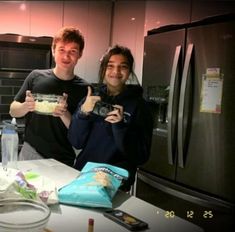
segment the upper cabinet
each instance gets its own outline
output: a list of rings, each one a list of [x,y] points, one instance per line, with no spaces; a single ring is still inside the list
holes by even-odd
[[[30,25],[29,11],[30,11],[29,3],[28,2],[18,1],[0,1],[0,11],[1,9],[0,18],[0,32],[1,34],[6,33],[12,33],[25,35],[29,35]]]
[[[110,42],[110,38],[112,11],[112,1],[64,1],[64,19],[63,26],[75,26],[79,28],[83,34],[85,39],[85,46],[84,50],[83,55],[75,68],[75,73],[85,79],[89,82],[98,82],[99,61],[102,56],[109,46]]]
[[[144,34],[147,35],[147,32],[152,29],[161,27],[166,25],[186,23],[190,21],[191,5],[191,4],[190,0],[181,0],[177,1],[148,1],[146,2],[145,23],[145,30]]]
[[[152,0],[146,2],[145,21],[145,35],[147,35],[147,31],[152,29],[157,28],[168,25],[189,23],[195,21],[204,19],[204,18],[221,14],[231,13],[235,13],[235,0],[228,1],[224,0],[194,0],[160,1],[150,1]]]
[[[31,1],[30,4],[30,29],[29,34],[33,36],[53,36],[58,29],[61,28],[62,24],[63,14],[63,2],[61,1]]]
[[[1,11],[0,18],[1,23],[0,26],[0,33],[12,33],[31,36],[53,36],[55,32],[62,26],[63,14],[63,1],[0,1],[0,7]]]
[[[143,55],[144,33],[145,6],[145,1],[133,1],[124,0],[120,1],[116,1],[115,4],[114,14],[112,27],[112,31],[111,44],[113,45],[118,44],[129,47],[131,50],[135,60],[135,72],[137,76],[140,83],[142,82],[142,71]]]
[[[192,6],[191,21],[195,21],[203,19],[207,17],[209,17],[217,15],[232,13],[235,13],[235,1],[233,0],[228,1],[226,0],[218,1],[208,0],[204,1],[200,0],[192,0]]]

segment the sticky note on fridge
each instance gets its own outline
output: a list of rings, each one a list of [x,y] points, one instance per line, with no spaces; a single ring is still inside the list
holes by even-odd
[[[222,92],[223,88],[223,75],[218,75],[216,74],[211,72],[210,74],[203,74],[202,78],[201,97],[200,112],[213,113],[221,113]]]

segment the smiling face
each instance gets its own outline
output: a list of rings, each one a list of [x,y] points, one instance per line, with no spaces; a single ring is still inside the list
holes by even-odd
[[[104,81],[107,85],[108,89],[112,91],[117,91],[122,90],[123,86],[124,88],[125,83],[128,79],[130,74],[130,70],[127,58],[124,56],[120,54],[116,54],[118,55],[112,55],[109,60],[107,64],[106,70],[105,72]]]
[[[74,42],[65,42],[61,41],[57,43],[54,49],[52,49],[52,51],[56,65],[56,68],[65,71],[73,71],[74,68],[77,63],[78,59],[80,58],[82,54],[81,55],[80,49],[78,44]]]

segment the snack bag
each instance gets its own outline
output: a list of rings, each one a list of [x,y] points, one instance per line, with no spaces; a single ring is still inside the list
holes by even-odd
[[[111,165],[103,163],[88,162],[84,167],[81,172],[78,178],[74,180],[70,183],[60,189],[58,195],[60,203],[90,207],[97,207],[112,208],[112,200],[122,182],[122,180],[128,178],[128,171],[124,169]]]

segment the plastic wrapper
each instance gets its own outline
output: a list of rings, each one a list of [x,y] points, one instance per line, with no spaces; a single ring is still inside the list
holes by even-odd
[[[117,191],[121,185],[124,179],[128,178],[128,171],[124,169],[111,165],[102,163],[98,163],[88,162],[84,167],[80,173],[79,177],[60,189],[58,195],[60,203],[82,206],[87,207],[91,207],[112,208],[112,200]]]
[[[0,171],[0,198],[20,198],[36,200],[42,201],[47,204],[53,204],[58,203],[58,199],[57,190],[55,183],[51,180],[37,173],[29,171],[24,173],[14,169],[8,169],[8,172]]]

